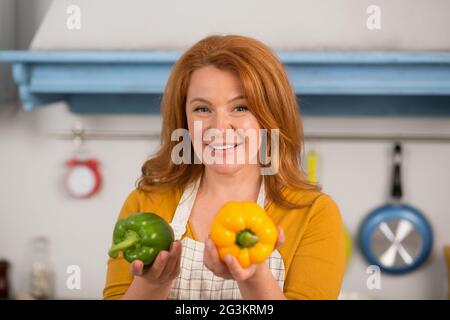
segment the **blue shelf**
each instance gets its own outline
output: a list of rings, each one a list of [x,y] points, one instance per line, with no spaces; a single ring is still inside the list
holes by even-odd
[[[278,55],[285,66],[295,91],[299,97],[301,112],[306,115],[348,116],[357,115],[380,116],[450,116],[450,53],[428,52],[407,53],[379,52],[349,52],[345,53],[301,52],[279,52]],[[173,64],[182,53],[158,51],[146,52],[142,51],[134,52],[117,51],[73,52],[0,51],[0,60],[12,64],[13,75],[19,90],[19,95],[24,109],[29,110],[57,101],[67,101],[72,111],[79,113],[159,113],[160,97]]]

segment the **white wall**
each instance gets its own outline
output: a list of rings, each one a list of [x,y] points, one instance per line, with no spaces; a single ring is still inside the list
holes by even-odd
[[[32,49],[41,50],[58,48],[63,50],[78,49],[122,50],[137,49],[173,49],[186,48],[199,39],[212,32],[227,33],[237,33],[255,37],[269,44],[275,49],[292,50],[450,50],[450,21],[447,16],[450,11],[450,0],[324,0],[320,1],[310,0],[245,0],[212,1],[206,0],[187,1],[181,0],[149,1],[145,0],[58,0],[53,3],[48,16],[32,44]],[[69,30],[66,26],[68,4],[78,4],[81,11],[81,30]],[[381,29],[376,31],[366,28],[367,6],[377,4],[381,10]]]
[[[34,236],[42,234],[50,237],[52,258],[57,278],[57,298],[100,298],[105,278],[106,256],[116,215],[139,174],[141,163],[158,146],[156,141],[88,141],[93,156],[101,161],[105,184],[100,194],[91,200],[79,201],[69,199],[62,188],[63,163],[73,152],[72,142],[48,138],[45,133],[60,130],[69,130],[75,120],[83,120],[88,129],[137,130],[159,130],[160,117],[128,116],[82,116],[70,114],[62,103],[29,112],[3,113],[0,118],[0,236],[0,257],[7,257],[13,264],[13,286],[16,293],[26,291],[29,268],[29,243]],[[369,292],[366,288],[366,264],[356,249],[344,280],[344,290],[383,298],[414,299],[444,298],[446,293],[446,272],[442,254],[442,245],[450,243],[450,217],[446,203],[450,186],[450,144],[428,143],[407,143],[404,147],[404,166],[405,200],[423,210],[433,225],[436,241],[432,257],[426,265],[414,273],[400,277],[382,276],[382,290]],[[369,210],[386,201],[389,182],[389,155],[392,144],[380,142],[322,142],[306,145],[316,149],[320,156],[319,176],[326,192],[332,195],[338,203],[350,232],[354,235],[359,224]],[[450,133],[450,119],[350,118],[322,118],[310,117],[304,119],[306,133],[342,132],[367,133]],[[21,47],[26,46],[42,18],[49,1],[33,1],[33,10],[27,10],[29,1],[21,1],[17,8],[21,23],[17,30]],[[433,31],[428,42],[423,38],[414,45],[421,45],[429,49],[449,47],[442,35],[448,29],[440,29],[446,22],[429,18],[428,23],[414,19],[412,27],[423,24]],[[76,264],[82,268],[82,290],[70,291],[65,287],[67,265]],[[407,12],[423,11],[423,17],[429,17],[431,12],[440,17],[436,10],[445,2],[435,1],[436,6],[424,5],[425,1],[415,0]],[[174,43],[185,45],[193,39],[179,33],[177,27],[171,29],[159,28]],[[398,41],[399,33],[391,36],[386,29],[378,43],[384,48],[390,48],[394,38]],[[376,46],[374,40],[359,38],[352,44],[346,40],[350,47]],[[313,29],[316,34],[329,34],[329,28],[320,23]],[[288,38],[271,36],[279,46],[289,46]],[[351,14],[352,2],[344,1],[345,11],[337,15]],[[278,20],[266,22],[272,29],[283,21]],[[321,11],[322,6],[309,4],[312,12]],[[89,24],[94,28],[100,26],[99,20],[108,17],[97,17],[97,22]],[[309,18],[304,23],[311,23],[324,20]],[[57,39],[61,29],[56,28],[52,33]],[[154,7],[162,11],[163,5],[157,2]],[[395,19],[403,11],[399,9],[391,19]],[[287,11],[301,12],[300,8],[291,8]],[[261,7],[262,12],[272,12],[266,7]],[[328,47],[327,42],[322,42],[321,48]],[[346,24],[342,32],[351,28]],[[114,12],[113,7],[105,12]]]

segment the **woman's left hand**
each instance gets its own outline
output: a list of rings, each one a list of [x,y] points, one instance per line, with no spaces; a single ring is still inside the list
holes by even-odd
[[[257,264],[252,264],[246,268],[242,268],[240,264],[236,258],[229,254],[225,256],[225,264],[220,258],[216,247],[213,241],[208,237],[205,242],[205,247],[203,260],[205,265],[214,275],[227,279],[233,279],[237,281],[243,281],[247,280],[253,276],[262,268],[264,267],[265,263]],[[276,249],[285,242],[285,238],[283,230],[279,225],[278,227],[278,236],[275,248]]]

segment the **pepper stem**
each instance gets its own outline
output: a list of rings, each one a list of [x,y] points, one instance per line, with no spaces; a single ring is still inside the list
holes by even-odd
[[[108,253],[110,257],[115,258],[116,258],[119,252],[125,250],[130,247],[132,246],[140,240],[138,233],[134,231],[130,230],[128,230],[125,236],[124,240],[112,246]]]
[[[246,229],[239,232],[236,237],[236,243],[239,247],[244,248],[249,248],[255,245],[259,240],[259,238],[255,233],[248,229]]]

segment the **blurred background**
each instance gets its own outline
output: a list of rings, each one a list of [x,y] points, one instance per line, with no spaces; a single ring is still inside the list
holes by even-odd
[[[327,1],[186,1],[100,0],[94,1],[0,0],[0,84],[0,260],[0,276],[7,274],[10,298],[100,299],[105,281],[107,255],[115,220],[127,195],[133,188],[143,162],[157,148],[161,119],[158,112],[158,100],[171,65],[178,55],[201,38],[212,33],[236,33],[254,37],[266,43],[276,51],[293,54],[283,56],[298,93],[306,137],[305,170],[313,170],[324,191],[332,196],[339,205],[352,245],[341,293],[341,299],[448,299],[448,272],[443,247],[450,244],[450,214],[447,203],[450,189],[450,60],[446,54],[450,53],[450,2],[446,0],[411,0],[377,1],[355,0]],[[362,222],[370,211],[389,201],[393,142],[402,141],[402,163],[403,201],[422,211],[432,227],[434,242],[429,257],[414,270],[395,275],[382,273],[379,288],[368,287],[368,265],[357,238]],[[89,63],[73,67],[70,56],[51,55],[51,51],[70,53],[85,51],[96,53],[85,58]],[[139,87],[139,76],[151,90],[136,94],[127,84],[131,81]],[[129,60],[142,60],[127,72],[117,67]],[[128,52],[150,53],[140,58]],[[76,162],[93,158],[88,166]],[[290,58],[301,61],[298,70]],[[141,93],[148,94],[149,100],[141,100]],[[81,57],[73,55],[73,63]]]

